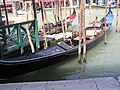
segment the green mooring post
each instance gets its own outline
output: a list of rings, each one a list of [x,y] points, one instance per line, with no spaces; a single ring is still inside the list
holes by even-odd
[[[38,25],[36,12],[35,4],[35,0],[32,0],[32,5],[33,3],[32,7],[33,5],[34,18],[35,22],[34,20],[34,27],[35,37],[36,45],[36,49],[39,49],[40,47],[39,40],[38,29]]]
[[[22,37],[20,29],[20,25],[18,23],[18,29],[17,27],[18,31],[17,29],[18,33],[18,40],[19,44],[20,54],[23,54],[24,53],[23,44],[21,43],[23,43],[22,39],[21,35]]]
[[[3,58],[3,52],[1,40],[0,41],[0,58]]]

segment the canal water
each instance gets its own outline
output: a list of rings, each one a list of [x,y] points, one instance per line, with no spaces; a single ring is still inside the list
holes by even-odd
[[[83,64],[78,63],[78,57],[73,58],[68,60],[66,60],[63,62],[46,68],[35,71],[22,75],[21,75],[17,77],[11,78],[7,80],[1,80],[0,82],[21,82],[42,81],[46,81],[53,80],[51,81],[58,80],[74,80],[84,78],[101,77],[111,76],[115,77],[120,76],[120,32],[115,33],[115,24],[116,18],[114,18],[114,22],[108,35],[107,41],[107,45],[104,44],[104,41],[101,42],[93,48],[88,51],[87,52],[87,63],[81,63]],[[98,16],[98,18],[101,18],[104,14],[104,9],[97,8],[92,10],[92,17]],[[79,27],[77,25],[77,17],[73,23],[73,28],[76,29],[75,27]],[[89,20],[89,17],[88,10],[86,10],[86,22],[90,21]],[[116,14],[116,9],[113,9],[113,12],[115,16]],[[120,31],[120,26],[119,29]]]

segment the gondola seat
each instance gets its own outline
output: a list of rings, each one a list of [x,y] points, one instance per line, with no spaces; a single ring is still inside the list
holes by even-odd
[[[93,36],[99,34],[97,33],[101,33],[101,30],[86,30],[86,36]]]

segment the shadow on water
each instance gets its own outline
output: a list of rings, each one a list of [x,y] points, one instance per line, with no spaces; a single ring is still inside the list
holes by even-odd
[[[120,33],[116,33],[115,30],[115,20],[113,24],[113,25],[107,39],[107,45],[104,45],[104,41],[101,42],[93,48],[88,51],[87,54],[87,63],[78,64],[78,57],[72,58],[74,59],[65,60],[65,62],[60,63],[46,68],[35,71],[16,77],[5,80],[0,80],[1,83],[12,82],[25,82],[38,81],[61,80],[72,80],[84,78],[101,77],[111,76],[116,77],[120,75]],[[101,12],[102,12],[103,9],[98,10]],[[96,9],[92,11],[95,13]],[[113,10],[114,12],[115,14],[115,10]],[[100,14],[98,13],[96,13],[96,14]]]

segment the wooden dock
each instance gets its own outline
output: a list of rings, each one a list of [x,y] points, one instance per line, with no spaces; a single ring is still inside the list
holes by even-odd
[[[30,82],[16,83],[12,83],[0,84],[0,90],[120,90],[120,76],[116,79],[112,77],[94,78],[85,79],[73,80],[58,81],[54,81],[40,82]]]

